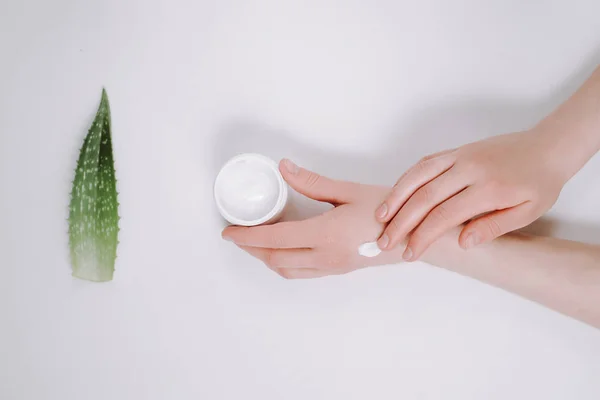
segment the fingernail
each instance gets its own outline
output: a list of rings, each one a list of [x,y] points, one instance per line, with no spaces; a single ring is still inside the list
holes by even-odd
[[[382,203],[376,211],[376,214],[377,218],[382,219],[386,217],[388,211],[388,207],[386,203]]]
[[[472,232],[467,235],[467,237],[465,241],[465,247],[468,249],[477,246],[481,241],[480,235],[476,232]]]
[[[404,252],[402,257],[405,261],[409,261],[412,259],[413,253],[411,248],[409,247],[407,247]]]
[[[389,238],[387,234],[384,234],[377,242],[377,244],[380,249],[384,249],[388,246],[389,242]]]
[[[222,239],[226,241],[233,242],[233,239],[227,236],[222,236]]]
[[[288,159],[284,159],[284,165],[287,170],[290,174],[295,175],[298,173],[299,169],[299,167],[290,160]]]

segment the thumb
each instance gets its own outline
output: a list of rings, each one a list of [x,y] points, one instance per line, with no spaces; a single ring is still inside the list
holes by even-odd
[[[532,207],[528,202],[508,209],[495,211],[478,218],[470,221],[463,229],[459,237],[459,244],[464,249],[468,249],[484,243],[489,242],[507,233],[521,228],[531,223],[536,218],[532,218]]]
[[[298,166],[288,159],[284,159],[280,162],[279,169],[286,182],[296,191],[305,196],[318,201],[330,203],[336,205],[348,203],[353,199],[356,190],[353,183],[335,180],[328,178]]]

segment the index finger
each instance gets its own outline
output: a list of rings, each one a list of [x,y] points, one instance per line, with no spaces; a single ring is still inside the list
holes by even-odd
[[[476,216],[490,211],[494,209],[493,204],[479,193],[474,191],[472,187],[469,187],[444,202],[433,209],[419,226],[413,232],[408,242],[403,258],[407,261],[412,261],[417,259],[424,253],[427,248],[447,231],[463,223]]]
[[[447,171],[453,166],[456,159],[455,150],[451,149],[425,157],[407,171],[397,182],[392,191],[376,211],[376,218],[381,222],[389,223],[408,200],[418,189]]]
[[[244,246],[277,249],[306,248],[312,248],[317,246],[319,234],[318,217],[299,221],[281,222],[276,224],[250,227],[232,226],[225,228],[222,233],[223,238],[234,242],[238,245]]]

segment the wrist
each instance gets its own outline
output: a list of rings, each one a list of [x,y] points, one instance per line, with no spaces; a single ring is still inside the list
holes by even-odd
[[[459,236],[463,226],[459,226],[447,232],[433,243],[429,247],[423,254],[420,260],[428,264],[452,270],[454,266],[461,264],[467,252],[459,246]]]
[[[598,150],[600,146],[600,131],[597,133],[586,130],[577,129],[576,127],[570,128],[565,124],[558,124],[553,120],[544,120],[530,131],[536,136],[543,150],[542,165],[547,166],[550,173],[557,177],[558,180],[562,181],[563,185],[581,170],[586,163],[591,159]]]

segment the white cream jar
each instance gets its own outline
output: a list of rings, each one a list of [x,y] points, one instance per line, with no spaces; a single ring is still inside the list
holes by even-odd
[[[251,153],[245,153],[236,156],[229,160],[221,169],[217,176],[214,186],[214,196],[217,207],[221,215],[231,224],[245,226],[252,226],[276,222],[281,216],[288,202],[288,187],[279,171],[277,163],[263,155]]]

